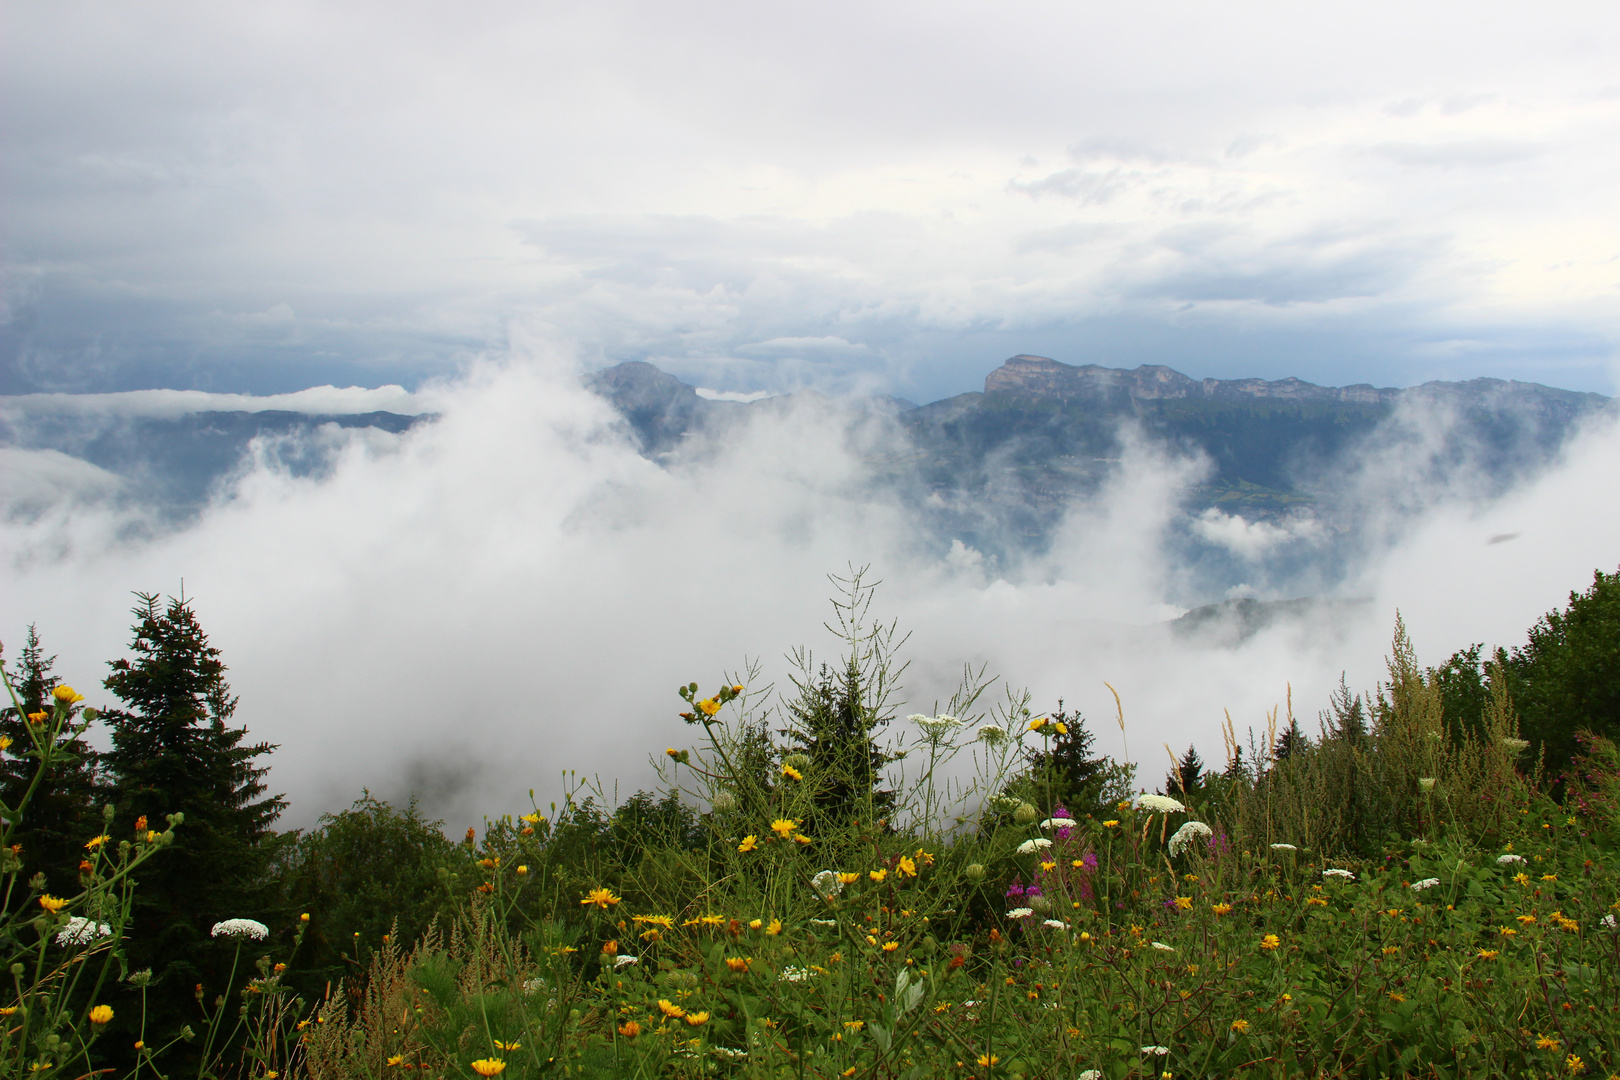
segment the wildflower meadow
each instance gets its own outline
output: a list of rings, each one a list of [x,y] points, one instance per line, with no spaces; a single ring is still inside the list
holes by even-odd
[[[195,965],[182,969],[143,947],[137,899],[156,866],[182,859],[190,815],[128,817],[110,800],[77,848],[76,885],[26,870],[10,835],[96,715],[65,685],[34,709],[7,679],[28,742],[3,748],[30,767],[34,786],[1,810],[8,984],[0,993],[0,1076],[303,1077],[816,1077],[1100,1080],[1145,1077],[1608,1077],[1620,1075],[1620,886],[1620,753],[1605,737],[1585,737],[1579,758],[1555,769],[1524,739],[1506,678],[1486,668],[1477,715],[1447,716],[1448,674],[1421,666],[1398,626],[1384,683],[1332,701],[1308,737],[1285,705],[1245,740],[1228,726],[1226,767],[1208,771],[1178,759],[1156,793],[1140,764],[1092,755],[1090,722],[1060,708],[1045,711],[970,668],[954,696],[926,714],[901,715],[902,638],[869,614],[873,590],[856,573],[834,600],[843,652],[824,667],[804,653],[789,686],[761,687],[754,669],[680,687],[670,702],[669,746],[651,747],[658,787],[612,806],[597,783],[570,777],[559,801],[527,805],[452,840],[413,813],[369,801],[276,848],[259,904],[199,928]],[[363,880],[341,877],[382,849],[395,875],[351,908]],[[218,864],[183,866],[197,878],[229,872]],[[1106,721],[1129,735],[1128,702]]]

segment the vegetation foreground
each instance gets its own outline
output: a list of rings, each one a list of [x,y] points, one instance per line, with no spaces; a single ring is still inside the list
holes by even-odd
[[[868,621],[871,588],[855,573],[834,605],[846,652],[830,667],[802,652],[790,692],[751,689],[753,672],[679,689],[691,743],[660,755],[660,789],[612,807],[589,785],[449,842],[438,824],[367,798],[306,835],[270,832],[280,801],[262,796],[261,746],[242,746],[218,660],[183,602],[142,597],[133,661],[117,661],[107,684],[131,709],[98,713],[49,675],[35,638],[5,679],[13,704],[0,744],[7,757],[0,842],[9,984],[0,995],[0,1076],[479,1077],[928,1077],[975,1078],[1620,1076],[1619,753],[1589,709],[1575,759],[1545,757],[1575,720],[1522,739],[1513,687],[1532,697],[1614,682],[1589,664],[1556,680],[1511,654],[1481,666],[1477,649],[1425,670],[1397,625],[1387,681],[1365,698],[1341,688],[1311,739],[1287,711],[1245,747],[1228,724],[1226,769],[1207,772],[1190,748],[1154,795],[1140,790],[1134,765],[1094,756],[1084,719],[1006,691],[991,705],[983,672],[968,671],[950,703],[888,731],[901,674],[894,628]],[[1537,627],[1568,629],[1614,598],[1617,579],[1599,574],[1592,591]],[[100,761],[82,739],[92,722],[112,725],[114,751]]]

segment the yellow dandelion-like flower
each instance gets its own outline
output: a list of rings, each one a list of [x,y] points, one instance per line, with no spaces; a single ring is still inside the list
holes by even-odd
[[[1516,936],[1518,930],[1504,926],[1499,928],[1499,932],[1500,936],[1509,937]]]
[[[883,944],[882,951],[887,952],[895,952],[899,947],[898,942],[890,941]]]
[[[757,850],[758,844],[758,837],[752,833],[743,838],[737,849],[739,853],[747,853]]]
[[[698,707],[706,717],[712,717],[720,710],[721,706],[717,700],[711,698],[702,700],[698,703]]]
[[[800,823],[796,820],[790,819],[775,819],[771,826],[772,831],[776,833],[784,839],[789,838]]]
[[[1241,1034],[1246,1033],[1249,1027],[1249,1022],[1245,1019],[1238,1019],[1233,1021],[1230,1027],[1231,1031]]]
[[[1220,902],[1212,905],[1212,912],[1218,916],[1228,914],[1233,910],[1232,905],[1224,902]]]
[[[627,1038],[634,1038],[640,1035],[641,1031],[639,1023],[636,1020],[632,1019],[617,1027],[619,1034]]]
[[[729,957],[724,960],[726,965],[732,972],[741,973],[748,971],[750,966],[750,958]]]
[[[1397,992],[1390,992],[1387,996],[1392,1002],[1399,1003],[1403,1003],[1406,999],[1404,995]]]
[[[868,875],[873,882],[881,883],[887,878],[887,869],[877,869],[879,870],[870,871]]]
[[[748,923],[750,929],[758,930],[764,925],[763,921],[757,918],[750,920],[749,925]]]
[[[897,872],[903,876],[917,876],[917,868],[915,862],[908,856],[903,856],[898,860],[897,867]]]
[[[664,1016],[673,1019],[678,1019],[683,1018],[686,1014],[686,1010],[682,1007],[673,1003],[667,999],[659,999],[657,1003],[657,1007]]]
[[[782,931],[783,925],[780,919],[772,918],[765,929],[766,934],[772,936],[780,935]]]
[[[62,685],[54,688],[51,695],[56,701],[65,705],[72,705],[84,700],[83,695],[79,694],[70,686]]]
[[[843,1022],[843,1027],[852,1032],[858,1032],[862,1030],[865,1025],[864,1021],[857,1020]]]
[[[710,1014],[706,1011],[687,1013],[684,1019],[687,1024],[695,1027],[705,1024],[709,1019]]]
[[[582,906],[595,906],[604,911],[621,902],[621,898],[614,896],[608,888],[592,888],[581,902]]]
[[[91,1008],[87,1015],[91,1023],[95,1025],[105,1025],[113,1019],[114,1011],[109,1005],[101,1004]]]
[[[1191,910],[1194,901],[1189,897],[1175,897],[1175,905],[1178,909],[1185,910]]]
[[[1042,870],[1049,873],[1056,869],[1057,865],[1055,861],[1043,861],[1040,865]],[[1077,859],[1077,865],[1081,865]]]
[[[1577,1055],[1572,1053],[1566,1058],[1565,1065],[1569,1073],[1573,1075],[1584,1071],[1585,1065],[1582,1059]]]
[[[471,1064],[472,1069],[482,1077],[489,1078],[499,1075],[506,1067],[506,1063],[499,1059],[489,1058],[475,1060]]]
[[[53,914],[58,913],[68,905],[68,900],[48,895],[39,897],[39,904],[47,911]]]
[[[41,724],[50,717],[46,711],[39,711],[27,714],[27,718],[30,723],[37,725]]]
[[[509,1051],[521,1050],[521,1043],[517,1042],[503,1042],[500,1040],[492,1040],[494,1046],[498,1049]]]
[[[1499,950],[1484,949],[1480,949],[1477,954],[1478,958],[1484,960],[1493,960],[1497,958],[1499,954]]]
[[[1400,950],[1399,946],[1392,945],[1381,948],[1382,955],[1388,956],[1397,954]]]
[[[846,885],[852,884],[859,880],[860,876],[859,872],[839,872],[837,876],[840,883]]]
[[[1103,827],[1111,829],[1119,826],[1120,824],[1119,820],[1115,819],[1110,819],[1103,822]]]
[[[810,845],[814,839],[801,833],[797,833],[792,836],[793,841],[801,845]]]
[[[92,838],[84,844],[85,849],[90,850],[94,850],[100,847],[106,842],[111,839],[109,835],[105,834],[101,834]]]
[[[1515,918],[1522,925],[1533,925],[1538,921],[1535,915],[1522,915]]]
[[[798,782],[803,779],[802,774],[799,770],[790,765],[783,764],[781,774]]]
[[[1537,1049],[1557,1049],[1560,1045],[1560,1041],[1544,1035],[1538,1037],[1536,1043]]]
[[[670,916],[660,915],[638,915],[631,917],[634,923],[649,925],[669,929],[673,928],[673,920]]]
[[[388,1067],[403,1067],[405,1059],[403,1055],[392,1055],[387,1058],[385,1065]]]
[[[1527,874],[1520,872],[1515,875],[1513,879],[1515,882],[1521,885],[1529,885],[1530,880]]]
[[[991,1067],[999,1063],[999,1056],[995,1055],[981,1054],[977,1059],[977,1064],[981,1067]]]
[[[1547,882],[1556,882],[1558,879],[1556,874],[1551,873],[1542,875],[1541,880]]]
[[[1281,943],[1279,937],[1275,934],[1267,934],[1262,939],[1259,946],[1262,950],[1274,950],[1280,947]]]
[[[1306,900],[1307,906],[1327,906],[1328,904],[1327,900],[1318,896],[1312,896]]]

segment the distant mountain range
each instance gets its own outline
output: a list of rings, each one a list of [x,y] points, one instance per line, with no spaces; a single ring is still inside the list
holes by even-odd
[[[1318,386],[1295,379],[1194,379],[1165,366],[1146,365],[1130,370],[1065,364],[1045,357],[1018,354],[987,375],[984,389],[920,406],[889,397],[856,401],[858,411],[890,417],[904,437],[904,452],[873,464],[893,481],[916,481],[958,518],[944,527],[971,534],[986,512],[1026,540],[1037,540],[1075,497],[1094,491],[1119,461],[1127,428],[1209,459],[1210,475],[1189,497],[1193,510],[1214,506],[1255,520],[1322,502],[1368,450],[1412,442],[1411,468],[1470,468],[1498,489],[1548,462],[1581,419],[1609,407],[1608,397],[1494,379],[1429,383],[1410,389]],[[712,438],[759,410],[781,408],[780,398],[745,404],[701,398],[695,388],[645,362],[626,362],[593,375],[589,384],[618,408],[650,457],[675,458],[695,439]]]

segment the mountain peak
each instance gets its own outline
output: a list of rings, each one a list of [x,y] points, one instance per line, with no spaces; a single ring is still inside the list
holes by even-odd
[[[1142,365],[1130,370],[1092,365],[1069,365],[1041,356],[1022,354],[1010,358],[985,378],[985,392],[1047,399],[1156,400],[1176,399],[1321,401],[1351,404],[1380,405],[1393,402],[1402,392],[1392,388],[1377,388],[1364,384],[1342,387],[1321,387],[1293,377],[1272,381],[1255,378],[1230,380],[1210,379],[1197,380],[1164,365]]]

